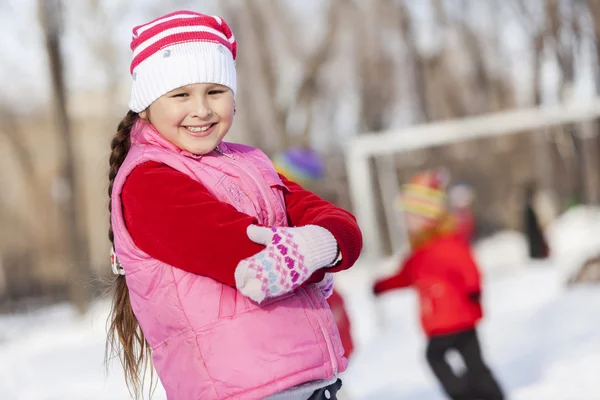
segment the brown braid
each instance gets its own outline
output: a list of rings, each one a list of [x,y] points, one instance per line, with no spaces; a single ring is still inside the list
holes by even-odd
[[[118,357],[122,364],[128,389],[135,399],[140,398],[143,388],[144,378],[150,359],[150,348],[140,328],[131,306],[128,289],[124,275],[118,275],[112,284],[113,300],[108,322],[109,326],[105,352],[105,360],[108,366],[108,360],[114,357]],[[131,143],[130,138],[131,129],[140,116],[136,113],[130,110],[119,124],[116,133],[111,142],[111,148],[108,192],[109,198],[108,212],[112,211],[111,202],[114,180],[129,151]],[[114,235],[111,221],[109,231],[109,238],[114,246]]]

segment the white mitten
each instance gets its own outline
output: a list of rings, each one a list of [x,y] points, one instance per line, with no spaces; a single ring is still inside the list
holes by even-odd
[[[235,279],[237,288],[242,294],[259,303],[268,298],[276,297],[294,290],[301,285],[318,269],[331,266],[336,258],[338,250],[337,243],[334,237],[327,229],[314,225],[310,225],[299,227],[262,227],[251,224],[247,229],[247,235],[254,242],[267,247],[255,255],[238,262],[235,273]]]
[[[322,295],[327,299],[332,295],[334,287],[334,273],[326,273],[322,281],[315,283],[310,284],[322,293]]]

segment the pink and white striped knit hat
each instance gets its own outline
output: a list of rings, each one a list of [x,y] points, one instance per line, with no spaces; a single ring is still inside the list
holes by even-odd
[[[190,11],[178,11],[163,16],[133,29],[133,36],[131,44],[133,55],[130,71],[133,80],[129,108],[135,112],[143,111],[158,98],[172,90],[185,85],[199,83],[215,83],[229,87],[235,95],[236,79],[235,64],[237,43],[227,23],[219,17],[206,15]]]

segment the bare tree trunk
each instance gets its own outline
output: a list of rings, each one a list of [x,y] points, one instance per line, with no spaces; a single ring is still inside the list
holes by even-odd
[[[572,101],[572,95],[575,78],[575,55],[576,25],[575,16],[571,15],[568,20],[564,15],[557,0],[546,0],[545,5],[547,24],[549,28],[549,35],[554,43],[554,49],[555,57],[561,71],[561,80],[559,88],[559,96],[562,102],[568,102]],[[585,202],[587,189],[586,181],[586,177],[587,172],[585,159],[586,155],[583,148],[583,142],[578,132],[580,127],[574,124],[570,124],[565,127],[566,132],[570,137],[573,151],[572,156],[573,160],[573,192],[577,202]]]
[[[423,57],[419,52],[417,46],[415,30],[407,7],[401,1],[398,5],[398,10],[400,29],[404,39],[404,43],[407,49],[407,56],[411,65],[414,78],[414,86],[416,101],[419,107],[420,115],[418,122],[426,122],[431,121],[432,117],[427,99],[427,95],[428,91],[427,82],[425,78],[425,67]]]
[[[378,132],[386,129],[390,122],[389,111],[396,101],[397,91],[396,86],[397,66],[395,62],[384,50],[382,46],[385,31],[390,30],[390,25],[398,25],[402,22],[404,10],[394,6],[393,2],[386,0],[365,4],[366,9],[360,10],[357,5],[351,15],[354,22],[357,63],[360,76],[360,125],[363,130],[369,132]],[[402,233],[397,220],[394,202],[398,187],[397,167],[393,155],[380,155],[369,163],[370,172],[376,174],[376,178],[373,182],[376,199],[376,204],[379,229],[382,233],[380,246],[384,253],[389,254],[395,250],[401,245]]]
[[[474,70],[473,76],[470,80],[471,101],[468,102],[470,114],[481,114],[490,111],[492,90],[491,78],[485,63],[484,56],[484,44],[479,36],[468,23],[465,19],[455,22],[461,37],[463,45],[468,55]],[[469,8],[473,6],[470,1],[463,1],[465,8]]]
[[[60,0],[39,0],[39,6],[41,21],[45,36],[45,47],[48,55],[52,86],[52,95],[56,128],[60,146],[63,151],[60,181],[62,192],[59,198],[59,208],[64,221],[65,238],[69,268],[69,293],[71,301],[82,314],[86,311],[88,300],[88,291],[83,281],[86,276],[89,265],[89,252],[86,233],[82,226],[81,216],[84,203],[81,197],[77,181],[75,162],[74,139],[71,134],[66,102],[66,90],[63,75],[63,68],[60,47],[60,25],[61,5]]]
[[[33,260],[38,268],[44,260],[49,260],[53,255],[56,244],[49,209],[51,202],[49,191],[45,189],[37,173],[32,155],[28,148],[24,139],[24,134],[18,125],[15,116],[8,110],[0,109],[0,133],[5,135],[18,164],[22,175],[26,191],[27,199],[33,207],[34,224],[23,221],[18,225],[6,224],[13,227],[19,226],[25,229],[25,234],[33,244]],[[2,216],[20,219],[14,210],[4,210]]]
[[[596,120],[590,128],[590,137],[587,138],[584,147],[586,153],[588,174],[587,179],[589,190],[588,199],[591,203],[596,204],[600,203],[600,121]],[[596,0],[589,0],[579,5],[583,8],[586,7],[592,23],[593,28],[592,37],[595,52],[594,73],[594,83],[596,91],[596,95],[600,94],[600,1]]]
[[[453,68],[452,62],[448,57],[451,53],[451,48],[447,39],[450,29],[450,21],[447,14],[442,0],[433,0],[432,4],[434,17],[441,32],[442,40],[445,44],[439,53],[430,57],[425,65],[429,70],[428,78],[437,82],[437,92],[431,90],[427,93],[432,101],[437,100],[437,106],[441,109],[437,113],[433,112],[429,115],[434,119],[455,118],[466,117],[469,113],[469,108],[467,104],[467,94],[464,85],[462,87]]]
[[[343,3],[341,0],[331,0],[327,14],[326,29],[324,35],[323,40],[318,48],[310,56],[306,57],[306,67],[304,71],[303,78],[297,94],[295,106],[304,110],[305,114],[304,128],[301,133],[300,140],[301,145],[306,146],[310,146],[310,134],[312,126],[313,114],[314,110],[313,105],[313,101],[317,94],[318,76],[333,50],[339,29],[340,23],[340,15],[342,11]]]
[[[117,44],[111,38],[112,33],[116,30],[118,21],[114,16],[126,16],[131,6],[131,2],[122,2],[113,10],[112,15],[108,15],[101,1],[97,0],[82,0],[78,6],[82,7],[83,11],[77,21],[78,26],[74,29],[79,29],[83,37],[95,64],[105,73],[106,79],[106,83],[105,87],[108,106],[108,114],[110,118],[107,122],[111,127],[114,125],[113,118],[121,115],[122,111],[121,106],[118,100],[120,79],[121,75],[121,65],[118,59],[118,53]]]
[[[318,45],[310,51],[306,51],[301,44],[303,35],[302,28],[296,28],[290,13],[278,2],[271,2],[267,9],[262,10],[249,0],[244,0],[239,2],[223,1],[219,4],[226,13],[231,23],[238,31],[238,38],[246,50],[240,53],[240,57],[246,57],[240,63],[239,75],[247,81],[254,80],[255,84],[252,93],[246,93],[241,89],[240,97],[245,105],[244,118],[250,126],[262,127],[260,135],[264,136],[266,132],[273,137],[267,139],[256,134],[255,142],[269,154],[296,145],[309,145],[315,101],[319,94],[319,76],[325,64],[335,53],[334,48],[338,35],[341,17],[345,3],[340,0],[333,0],[326,3],[324,31]],[[302,70],[293,97],[287,101],[281,101],[279,94],[282,82],[279,70],[279,61],[288,56],[302,64]],[[290,120],[296,118],[302,122],[298,124],[289,124]]]
[[[276,152],[287,146],[285,134],[285,116],[276,100],[277,76],[274,72],[273,52],[268,51],[268,44],[269,36],[266,30],[267,22],[262,15],[253,5],[246,1],[235,2],[230,0],[221,0],[219,5],[222,9],[226,18],[236,33],[236,37],[244,51],[240,51],[237,72],[239,81],[252,82],[251,89],[239,88],[239,92],[236,96],[238,101],[238,118],[243,122],[245,131],[253,144],[269,154]]]
[[[548,25],[552,22],[545,15],[542,19],[541,25],[535,24],[534,17],[528,8],[525,0],[518,0],[519,13],[522,18],[522,25],[530,33],[533,56],[533,63],[532,67],[533,81],[532,85],[533,97],[533,103],[537,106],[541,106],[543,101],[542,96],[542,67],[545,47],[548,40],[547,33],[550,29]],[[555,133],[558,128],[551,128],[546,132],[535,133],[529,136],[530,148],[533,156],[532,159],[535,180],[539,187],[557,193],[558,189],[554,163],[554,158],[551,151],[551,143],[550,139]],[[549,10],[546,6],[544,13]]]
[[[536,133],[529,136],[531,147],[533,154],[533,163],[537,184],[542,188],[556,193],[555,176],[553,163],[550,146],[551,142],[548,139],[554,130],[555,129],[541,133]],[[544,44],[544,40],[542,34],[537,34],[532,38],[534,55],[533,64],[533,101],[536,106],[540,106],[542,102],[542,83],[541,72]]]

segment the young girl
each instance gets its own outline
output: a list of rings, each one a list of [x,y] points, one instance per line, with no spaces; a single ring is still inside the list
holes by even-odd
[[[426,356],[431,368],[450,398],[454,400],[501,400],[504,396],[482,357],[476,330],[477,323],[482,318],[480,274],[471,253],[469,245],[462,232],[458,231],[453,220],[448,213],[443,175],[438,172],[428,171],[418,175],[402,188],[400,199],[409,235],[412,251],[397,274],[389,278],[378,281],[374,287],[374,294],[380,294],[389,290],[412,286],[418,291],[422,326],[429,339]],[[452,349],[457,350],[461,355],[466,366],[466,372],[463,377],[456,374],[446,360],[447,352]]]
[[[129,388],[139,397],[149,356],[170,400],[249,399],[333,399],[341,384],[336,375],[347,367],[336,325],[325,298],[333,290],[331,273],[349,268],[356,260],[362,247],[361,234],[353,216],[277,174],[271,162],[261,151],[248,146],[223,142],[234,117],[236,39],[223,19],[188,11],[171,13],[133,29],[131,74],[133,81],[128,114],[120,124],[111,146],[110,166],[111,228],[113,271],[117,274],[108,343],[121,358]]]

